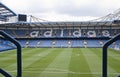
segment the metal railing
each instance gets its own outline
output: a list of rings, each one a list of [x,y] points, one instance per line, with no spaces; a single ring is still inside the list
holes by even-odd
[[[102,77],[107,77],[107,69],[108,71],[107,66],[108,62],[107,64],[108,53],[107,50],[108,46],[112,44],[114,42],[120,39],[120,33],[118,34],[114,37],[105,43],[102,50],[103,51],[102,56],[103,54],[102,61]],[[120,77],[119,75],[118,77]]]
[[[22,63],[21,50],[21,46],[16,39],[12,38],[12,37],[3,31],[0,30],[0,35],[4,36],[3,37],[11,42],[16,45],[17,49],[17,76],[15,77],[21,77],[22,75]],[[12,76],[2,69],[0,67],[0,73],[6,77],[12,77]]]

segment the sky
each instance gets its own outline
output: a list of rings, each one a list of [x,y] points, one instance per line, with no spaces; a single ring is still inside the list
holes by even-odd
[[[109,14],[109,13],[113,13],[116,10],[120,8],[120,0],[0,0],[0,2],[1,2],[14,11],[15,13],[20,14],[27,14],[29,16],[31,15],[37,17],[37,18],[49,21],[85,21],[92,20],[97,18],[102,17]]]

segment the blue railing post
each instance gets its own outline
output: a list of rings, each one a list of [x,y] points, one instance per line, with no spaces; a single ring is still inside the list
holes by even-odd
[[[22,63],[21,50],[21,46],[17,40],[11,37],[11,36],[4,32],[0,30],[0,35],[1,35],[6,39],[13,43],[17,46],[17,77],[21,77],[22,75]],[[6,73],[8,72],[5,72],[5,71],[1,69],[0,72],[1,73],[4,75],[6,75],[6,77],[11,77],[7,75],[10,75]]]
[[[112,44],[114,42],[120,39],[120,33],[114,37],[106,42],[103,47],[102,52],[103,50],[103,52],[102,56],[103,54],[102,59],[102,77],[107,77],[107,61],[108,63],[107,58],[107,53],[108,55],[107,50],[108,46]]]

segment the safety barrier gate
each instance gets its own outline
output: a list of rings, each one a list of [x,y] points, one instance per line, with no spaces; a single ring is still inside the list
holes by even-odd
[[[21,45],[16,41],[18,40],[16,40],[3,31],[0,31],[0,35],[4,36],[3,37],[11,42],[16,45],[17,49],[17,76],[15,77],[21,77],[22,75],[22,63],[21,50]],[[2,69],[0,67],[0,73],[6,77],[12,77],[12,75],[11,75]]]
[[[120,39],[120,33],[114,37],[104,44],[102,51],[103,51],[102,56],[103,54],[102,63],[103,66],[102,67],[102,77],[107,77],[107,54],[108,56],[107,50],[108,46],[112,44],[114,42]],[[119,77],[120,77],[120,75],[118,76]]]

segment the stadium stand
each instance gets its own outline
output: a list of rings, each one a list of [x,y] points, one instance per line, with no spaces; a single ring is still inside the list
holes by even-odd
[[[53,28],[45,29],[47,28],[41,29],[34,29],[36,30],[32,29],[32,31],[28,26],[26,30],[18,29],[8,29],[11,27],[9,26],[6,27],[9,28],[4,30],[4,31],[9,34],[14,38],[18,39],[18,40],[22,46],[23,47],[86,47],[84,48],[89,47],[102,47],[107,40],[113,37],[118,33],[120,32],[119,28],[117,29],[100,29],[102,30],[94,29],[79,29],[81,28],[73,29],[75,28],[62,29],[58,27],[56,28],[58,29],[51,29]],[[111,47],[115,47],[115,45],[111,45],[113,46],[109,46]],[[83,26],[86,27],[88,26]],[[21,28],[23,27],[18,27]],[[120,42],[119,40],[118,42]]]
[[[8,23],[0,24],[0,30],[2,30],[4,31],[11,36],[19,41],[22,47],[60,47],[58,48],[67,47],[102,47],[106,41],[110,39],[119,33],[120,33],[120,27],[118,22],[120,21],[118,20],[108,20],[105,18],[103,17],[104,22],[99,19],[93,20],[95,21],[83,22],[50,22],[46,21],[42,22],[18,22],[20,21],[13,23]],[[1,22],[3,19],[1,18],[7,19],[7,18],[12,16],[16,16],[16,14],[8,8],[1,3],[0,4],[0,10],[1,8],[1,7],[4,8],[4,12],[5,11],[7,11],[11,14],[10,15],[4,14],[7,16],[3,16],[3,14],[0,14],[0,18]],[[13,47],[12,44],[9,43],[5,40],[3,41],[7,43],[1,43],[0,48],[3,48],[9,49],[9,47],[7,48],[7,46]],[[119,46],[120,41],[117,41],[117,42],[111,45],[110,47],[115,49],[119,47],[120,45]],[[0,11],[3,11],[2,9]],[[114,14],[113,14],[113,15],[117,16]],[[106,19],[106,21],[104,20]]]
[[[17,47],[13,46],[15,45],[10,42],[6,40],[0,39],[0,51],[10,50],[11,49],[15,49]]]

